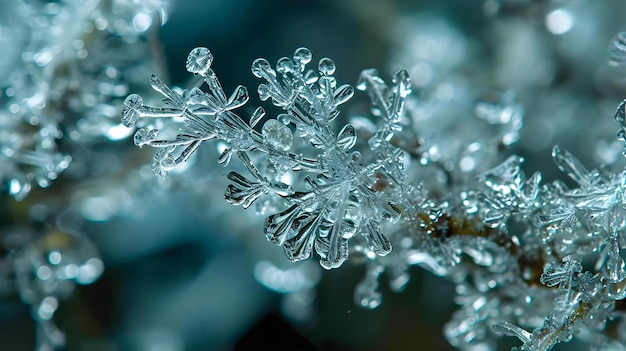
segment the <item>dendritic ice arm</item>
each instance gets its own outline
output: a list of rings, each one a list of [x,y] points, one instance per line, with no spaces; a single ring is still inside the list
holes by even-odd
[[[538,194],[539,206],[535,206],[532,212],[526,214],[525,219],[534,217],[536,228],[524,236],[523,241],[539,240],[544,246],[531,246],[541,249],[545,264],[539,282],[555,293],[552,310],[547,313],[542,325],[530,332],[508,322],[502,322],[493,327],[496,331],[519,338],[523,342],[522,350],[549,350],[557,343],[570,341],[581,329],[589,340],[600,345],[608,345],[611,341],[610,337],[599,337],[592,331],[606,329],[609,319],[623,320],[623,313],[619,307],[626,297],[626,269],[622,253],[624,242],[623,229],[626,222],[625,199],[626,170],[615,172],[607,166],[597,170],[589,170],[573,155],[559,146],[555,146],[552,155],[557,167],[574,181],[576,186],[571,189],[559,180],[541,187]],[[617,136],[623,139],[624,117],[624,102],[618,108],[615,119],[622,129]],[[595,272],[583,270],[583,260],[597,259]],[[500,189],[500,193],[511,193],[511,189]],[[501,180],[493,184],[502,184]]]
[[[570,238],[580,238],[584,236],[584,240],[576,240],[570,239],[571,245],[565,247],[561,250],[566,254],[584,254],[589,251],[601,253],[597,266],[602,268],[609,283],[618,283],[626,280],[626,269],[624,261],[620,254],[620,245],[624,240],[623,231],[626,221],[626,169],[617,174],[610,171],[588,170],[569,152],[555,145],[552,155],[559,169],[565,173],[577,183],[578,187],[570,190],[561,182],[555,182],[551,188],[552,192],[544,214],[538,217],[538,223],[551,233],[566,232]],[[623,107],[619,106],[618,115]]]
[[[518,337],[523,343],[522,350],[533,351],[549,350],[557,343],[570,341],[573,337],[573,333],[579,332],[583,324],[593,321],[597,324],[596,328],[603,328],[614,305],[604,293],[600,274],[593,275],[588,271],[582,272],[581,262],[569,256],[562,259],[562,264],[556,263],[549,263],[541,276],[541,282],[548,287],[558,286],[559,294],[555,297],[553,311],[544,320],[542,326],[534,329],[532,333],[508,322],[502,322],[493,326],[495,330],[506,335]]]
[[[218,139],[228,144],[217,161],[226,166],[235,154],[251,175],[252,179],[234,171],[227,176],[233,183],[226,188],[225,199],[232,204],[248,207],[262,196],[269,196],[272,202],[285,209],[266,218],[265,231],[267,239],[283,247],[289,259],[295,261],[309,258],[314,248],[321,258],[320,264],[327,269],[339,267],[348,257],[349,240],[359,233],[376,255],[387,255],[391,250],[390,242],[380,231],[381,223],[398,221],[404,211],[410,215],[410,187],[402,164],[403,152],[391,145],[392,136],[401,129],[400,120],[404,100],[410,92],[410,80],[405,70],[397,72],[389,86],[372,70],[363,71],[358,88],[367,91],[372,99],[374,114],[382,117],[383,121],[369,143],[372,156],[363,164],[360,152],[354,149],[357,139],[355,128],[348,123],[337,132],[332,125],[339,113],[338,107],[354,96],[354,88],[349,85],[338,85],[334,74],[336,67],[330,58],[320,59],[316,70],[305,68],[312,59],[311,52],[305,48],[297,49],[292,57],[282,57],[273,69],[267,60],[260,58],[252,62],[252,75],[265,81],[257,87],[261,101],[269,100],[284,111],[275,118],[267,119],[259,132],[255,127],[265,116],[264,110],[258,107],[247,122],[232,111],[249,101],[246,87],[240,86],[228,98],[211,68],[213,57],[207,48],[195,48],[188,56],[186,70],[203,78],[206,89],[195,88],[178,93],[165,85],[155,75],[151,79],[152,88],[165,96],[166,107],[145,106],[140,95],[132,94],[125,100],[122,119],[126,126],[136,126],[138,119],[169,118],[175,123],[182,121],[182,131],[172,139],[159,139],[159,130],[150,126],[139,129],[135,135],[135,145],[161,148],[154,157],[153,171],[162,177],[170,170],[185,163],[203,142]],[[376,185],[382,177],[389,186],[379,190]],[[295,137],[304,142],[295,143]]]

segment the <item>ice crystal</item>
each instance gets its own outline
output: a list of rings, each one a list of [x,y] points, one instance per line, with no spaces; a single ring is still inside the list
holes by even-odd
[[[556,145],[551,153],[558,169],[572,179],[577,186],[570,189],[560,180],[544,185],[539,171],[527,177],[522,169],[524,158],[513,154],[496,165],[497,151],[518,141],[524,111],[509,93],[478,96],[474,111],[479,120],[498,132],[482,141],[452,140],[422,137],[419,126],[404,111],[405,104],[420,104],[410,97],[411,83],[407,71],[398,70],[387,84],[373,68],[362,71],[355,88],[370,95],[372,120],[357,116],[347,116],[350,123],[334,129],[342,107],[356,92],[352,86],[339,84],[334,76],[337,69],[332,60],[324,57],[311,70],[312,53],[301,47],[290,57],[280,58],[274,67],[262,57],[252,62],[251,73],[262,81],[257,89],[261,101],[269,101],[283,112],[269,117],[260,106],[246,119],[235,111],[249,101],[246,87],[238,86],[230,95],[224,91],[213,70],[213,56],[207,48],[196,48],[187,56],[187,70],[203,79],[203,86],[183,90],[170,88],[154,75],[150,79],[151,87],[165,97],[163,107],[148,106],[137,93],[126,97],[121,118],[126,127],[140,126],[134,136],[135,145],[158,148],[151,168],[159,177],[186,163],[204,142],[220,141],[218,162],[225,167],[238,160],[226,177],[230,180],[224,195],[226,202],[248,208],[256,203],[258,212],[266,215],[264,229],[266,239],[282,247],[291,262],[308,259],[314,250],[321,258],[320,265],[327,269],[340,267],[350,256],[366,266],[365,276],[354,291],[355,303],[365,308],[376,308],[382,301],[380,278],[388,276],[391,289],[400,292],[410,279],[409,268],[417,265],[436,275],[450,278],[456,286],[456,302],[461,306],[444,329],[450,343],[462,350],[493,349],[502,335],[516,336],[522,343],[522,350],[548,350],[558,343],[570,341],[580,330],[591,331],[603,327],[615,307],[615,301],[626,297],[626,265],[622,257],[623,230],[626,225],[624,171],[615,173],[608,167],[590,171],[569,152]],[[272,287],[270,276],[281,277],[283,273],[265,267],[260,282]],[[583,259],[597,258],[596,272],[583,269]],[[614,119],[624,128],[624,108],[621,104]],[[413,105],[407,112],[415,114],[420,110]],[[178,129],[176,137],[163,131]]]
[[[521,169],[523,158],[516,156],[511,156],[502,164],[492,169],[485,172],[481,175],[481,179],[492,191],[491,196],[484,195],[480,198],[486,203],[486,209],[484,213],[484,218],[485,222],[493,226],[503,225],[510,216],[514,214],[518,214],[528,216],[541,204],[538,201],[541,177],[541,173],[536,173],[527,180]]]
[[[253,178],[232,170],[227,176],[232,182],[225,191],[225,201],[247,208],[259,198],[270,194],[280,199],[286,208],[267,217],[264,228],[267,239],[283,247],[288,258],[293,261],[307,259],[314,249],[321,258],[320,264],[327,269],[339,267],[348,258],[349,240],[358,233],[365,238],[372,251],[379,255],[387,255],[391,249],[389,241],[379,230],[382,222],[395,222],[410,202],[406,196],[409,190],[401,163],[403,152],[391,145],[391,140],[398,127],[402,112],[403,102],[410,92],[410,82],[406,71],[399,71],[394,75],[391,85],[387,85],[374,70],[364,71],[357,86],[371,95],[374,113],[382,118],[379,129],[371,138],[369,143],[373,156],[370,163],[363,164],[353,149],[357,141],[355,128],[349,123],[336,132],[331,125],[339,114],[338,107],[353,97],[354,89],[349,85],[338,85],[335,76],[336,66],[330,58],[321,58],[315,71],[306,67],[313,57],[307,48],[296,49],[294,56],[281,58],[274,69],[267,60],[260,58],[252,62],[252,75],[265,81],[257,87],[261,101],[270,101],[285,112],[265,121],[260,132],[253,128],[266,116],[262,108],[258,108],[247,122],[233,111],[248,102],[247,88],[239,85],[229,97],[224,91],[211,67],[213,56],[207,48],[195,48],[188,56],[186,67],[189,72],[201,76],[206,86],[205,90],[195,88],[178,93],[168,87],[154,75],[150,80],[153,89],[164,95],[166,107],[146,106],[139,95],[133,94],[126,98],[121,119],[127,127],[135,126],[141,118],[170,118],[182,121],[182,132],[173,139],[160,139],[159,131],[148,126],[137,130],[134,143],[139,146],[147,145],[160,148],[154,157],[153,171],[164,177],[172,169],[185,163],[204,141],[218,139],[228,143],[219,158],[221,165],[227,166],[234,154]],[[251,159],[251,154],[265,154],[269,167],[259,168]],[[392,186],[388,192],[376,190],[376,182],[385,177]],[[287,184],[281,180],[287,172],[303,184]],[[301,146],[293,138],[303,139],[311,147]]]

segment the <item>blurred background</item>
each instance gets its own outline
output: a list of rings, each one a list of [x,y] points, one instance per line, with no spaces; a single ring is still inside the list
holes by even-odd
[[[81,285],[60,304],[53,320],[66,335],[68,350],[129,350],[164,351],[201,350],[452,350],[441,330],[455,310],[453,284],[412,267],[411,280],[402,293],[391,292],[382,278],[383,305],[371,311],[357,306],[352,293],[366,270],[349,262],[339,269],[324,272],[314,259],[297,265],[287,262],[281,249],[264,240],[262,219],[222,201],[227,171],[216,163],[216,150],[204,149],[189,168],[161,182],[152,175],[149,166],[152,153],[136,148],[128,137],[108,137],[57,139],[58,148],[72,156],[72,163],[48,189],[36,189],[19,203],[4,191],[0,198],[0,227],[6,233],[29,229],[46,232],[52,221],[57,227],[81,233],[95,243],[105,268],[100,278],[90,285]],[[148,75],[153,72],[170,84],[188,88],[193,83],[184,66],[188,52],[199,45],[209,48],[215,57],[212,67],[228,93],[241,83],[252,93],[245,116],[261,103],[255,93],[258,82],[250,73],[250,63],[259,56],[273,62],[302,46],[310,48],[315,60],[329,56],[336,62],[338,81],[354,85],[362,69],[375,67],[387,78],[397,68],[406,68],[412,76],[416,101],[408,107],[419,129],[444,144],[474,132],[477,103],[485,93],[503,94],[501,107],[521,106],[525,118],[515,131],[515,141],[503,148],[502,155],[523,154],[528,172],[540,170],[548,182],[560,176],[549,155],[553,144],[563,145],[592,167],[618,159],[623,146],[614,138],[617,127],[611,117],[626,92],[625,50],[616,34],[626,29],[626,3],[617,0],[599,2],[543,0],[449,0],[445,1],[301,0],[213,0],[209,1],[171,0],[163,26],[147,30],[140,41],[149,47],[133,59],[151,61],[143,76],[133,75],[127,91],[158,100],[157,92],[148,92]],[[29,306],[13,290],[0,303],[0,350],[31,350],[35,348],[35,326]],[[19,53],[18,37],[7,38],[8,29],[19,25],[3,14],[0,38]],[[65,136],[78,130],[83,114],[75,119],[64,117],[58,121]],[[14,64],[9,53],[0,60],[0,73],[10,71]],[[94,48],[89,57],[105,55]],[[9,0],[1,0],[0,6],[9,9]],[[110,104],[119,111],[121,100]],[[355,97],[357,103],[368,102],[362,97]]]

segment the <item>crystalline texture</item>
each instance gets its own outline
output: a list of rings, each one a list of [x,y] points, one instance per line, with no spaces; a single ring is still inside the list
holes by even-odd
[[[264,58],[254,60],[250,72],[261,81],[257,89],[261,101],[267,101],[282,110],[277,116],[257,108],[247,120],[234,110],[248,103],[248,90],[240,85],[227,96],[210,66],[213,59],[208,48],[195,48],[188,57],[187,70],[203,78],[203,85],[186,91],[171,89],[154,75],[149,81],[153,89],[164,96],[164,107],[145,106],[140,96],[130,95],[124,104],[122,118],[125,124],[133,127],[142,118],[134,143],[158,148],[152,168],[160,176],[185,163],[204,142],[221,139],[218,162],[226,167],[232,159],[243,167],[228,173],[229,184],[223,196],[227,202],[247,208],[255,203],[265,216],[264,230],[266,239],[282,247],[289,261],[299,261],[317,254],[324,269],[338,268],[352,255],[367,263],[366,277],[355,290],[355,299],[362,307],[373,308],[380,304],[379,279],[386,270],[398,290],[408,281],[408,266],[419,265],[439,276],[449,276],[456,285],[457,302],[462,306],[445,329],[452,345],[467,349],[492,349],[497,346],[493,332],[519,337],[523,350],[548,350],[558,342],[567,342],[584,325],[595,334],[614,311],[617,299],[624,298],[626,271],[622,255],[626,217],[626,171],[615,172],[608,167],[599,170],[587,169],[576,157],[556,145],[552,153],[557,168],[576,182],[572,190],[559,181],[543,185],[540,172],[527,177],[522,170],[523,157],[512,155],[499,165],[478,174],[478,183],[471,173],[482,160],[474,153],[486,146],[480,140],[462,146],[459,161],[440,155],[451,150],[442,144],[424,145],[410,124],[420,119],[404,116],[404,105],[412,89],[408,71],[398,70],[388,84],[373,68],[363,71],[355,88],[370,95],[372,118],[343,118],[339,109],[353,97],[356,89],[335,79],[336,65],[326,57],[314,63],[310,50],[299,47],[291,57],[281,57],[274,66]],[[518,140],[522,109],[508,93],[478,100],[475,113],[489,125],[505,128],[505,134],[497,138],[497,148]],[[419,186],[410,184],[407,168],[417,180],[432,177],[428,170],[438,167],[432,199]],[[598,256],[597,272],[583,271],[579,257]],[[622,102],[615,115],[624,140],[626,113]],[[175,137],[160,138],[160,130],[181,130]],[[457,164],[468,177],[458,180],[453,171]],[[410,163],[415,154],[420,160],[424,168]],[[335,128],[335,121],[352,121]],[[410,102],[425,110],[419,100]]]
[[[271,145],[275,148],[279,150],[286,151],[290,148],[293,140],[292,134],[289,128],[282,123],[274,119],[270,119],[263,125],[262,130],[262,134],[266,142]]]
[[[133,127],[139,117],[139,109],[143,107],[143,101],[141,97],[137,94],[133,94],[128,96],[125,100],[123,104],[122,115],[122,121],[126,127]]]
[[[557,286],[558,284],[560,290],[568,290],[572,288],[573,279],[575,274],[581,272],[582,268],[581,264],[577,261],[573,260],[570,256],[563,258],[563,265],[553,263],[549,263],[545,268],[540,278],[541,283],[549,287]]]
[[[210,68],[210,66],[213,60],[213,57],[209,49],[203,47],[199,47],[193,49],[188,56],[186,63],[186,68],[188,72],[205,76]]]
[[[391,145],[391,137],[401,128],[399,122],[404,100],[410,92],[410,80],[405,70],[397,72],[389,86],[371,71],[359,89],[368,91],[377,109],[385,114],[374,152],[378,156],[370,158],[372,163],[364,165],[358,162],[360,158],[352,149],[357,143],[356,129],[348,123],[337,133],[331,123],[339,114],[338,107],[348,101],[355,93],[350,85],[338,85],[333,75],[337,68],[330,58],[322,58],[317,65],[318,74],[305,68],[312,60],[311,52],[305,48],[298,48],[292,56],[279,59],[275,69],[263,58],[256,59],[251,66],[252,75],[265,81],[257,88],[262,101],[268,100],[285,111],[276,118],[268,118],[259,132],[253,129],[265,115],[263,108],[256,108],[248,124],[232,110],[248,102],[247,89],[239,85],[228,99],[211,68],[213,57],[207,48],[196,48],[189,54],[186,65],[189,72],[202,75],[207,89],[194,88],[178,94],[153,75],[150,80],[153,89],[165,96],[166,107],[145,106],[138,95],[131,95],[125,100],[122,116],[125,125],[134,126],[139,118],[163,118],[176,117],[183,120],[182,132],[173,139],[159,139],[159,129],[148,127],[138,130],[135,135],[135,145],[161,148],[156,154],[152,166],[154,173],[163,176],[186,161],[204,141],[221,138],[227,145],[217,162],[227,166],[235,154],[253,178],[234,171],[226,176],[231,182],[223,196],[229,203],[247,208],[259,198],[271,194],[281,200],[287,209],[268,216],[264,227],[267,239],[283,247],[288,258],[294,262],[311,256],[313,249],[320,257],[320,265],[327,269],[338,268],[348,259],[350,239],[360,233],[374,254],[385,255],[391,251],[391,242],[379,231],[383,221],[395,222],[402,214],[397,202],[408,201],[404,208],[409,208],[411,187],[404,183],[407,178],[400,161],[403,153]],[[394,185],[390,193],[373,189],[377,177],[387,178]],[[298,184],[286,185],[279,180],[287,173],[304,184],[294,191]],[[293,130],[308,143],[308,147],[294,149]],[[271,167],[258,167],[253,164],[266,159]],[[315,150],[309,158],[303,154]],[[247,154],[258,153],[253,159]]]

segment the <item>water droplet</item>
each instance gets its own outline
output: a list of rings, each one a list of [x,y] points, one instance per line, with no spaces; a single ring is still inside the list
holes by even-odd
[[[275,119],[270,119],[263,125],[262,130],[262,134],[268,144],[269,144],[277,149],[285,151],[291,147],[293,140],[293,136],[291,130],[286,126],[280,122]]]
[[[324,58],[319,61],[318,68],[319,72],[323,75],[329,76],[335,73],[336,67],[333,61],[329,58]]]
[[[622,299],[626,298],[626,280],[616,283],[611,283],[607,284],[607,294],[608,294],[610,298],[617,300],[622,300]]]
[[[382,300],[382,297],[380,293],[374,292],[364,292],[361,294],[359,294],[356,298],[361,306],[361,307],[369,309],[373,309],[377,307],[381,304]]]
[[[186,63],[186,69],[191,73],[199,74],[204,76],[209,69],[211,64],[213,60],[213,57],[209,49],[202,47],[197,47],[192,50],[189,54]]]

